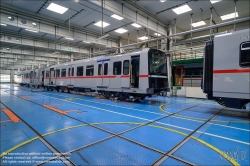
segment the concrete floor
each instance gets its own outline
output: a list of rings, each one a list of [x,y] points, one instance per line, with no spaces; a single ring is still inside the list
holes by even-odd
[[[142,103],[115,102],[110,100],[99,99],[89,96],[84,96],[72,94],[48,91],[38,92],[32,92],[27,88],[14,85],[1,85],[1,101],[0,105],[1,115],[1,165],[8,165],[12,164],[21,165],[34,165],[38,164],[45,165],[76,165],[149,165],[153,164],[162,165],[249,165],[250,129],[249,110],[238,110],[225,108],[219,105],[215,102],[198,99],[172,97],[168,98],[164,97],[155,97],[147,99]]]

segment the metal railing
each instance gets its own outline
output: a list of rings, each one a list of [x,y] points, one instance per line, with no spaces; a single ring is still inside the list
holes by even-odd
[[[172,59],[173,61],[180,60],[187,60],[194,59],[203,58],[203,51],[197,51],[177,52],[178,51],[172,53]]]
[[[202,75],[185,75],[183,78],[183,86],[188,87],[200,87],[201,82],[202,78]]]

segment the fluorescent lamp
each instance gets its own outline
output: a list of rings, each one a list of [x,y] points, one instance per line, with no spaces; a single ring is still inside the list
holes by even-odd
[[[34,30],[28,29],[24,29],[27,31],[38,33],[39,32]]]
[[[1,26],[8,26],[5,24],[1,23]]]
[[[236,17],[238,17],[238,13],[236,12],[237,13],[233,13],[221,16],[221,19],[224,20],[230,19]]]
[[[121,34],[127,32],[128,30],[121,28],[118,29],[114,31]]]
[[[160,0],[161,3],[162,1],[162,3],[166,1],[167,0]]]
[[[121,20],[125,18],[119,16],[115,14],[114,14],[110,16],[114,18],[116,18],[114,19]]]
[[[65,12],[69,9],[62,6],[58,5],[54,3],[51,3],[47,8],[47,9],[60,14],[66,13]]]
[[[142,26],[136,23],[134,23],[132,24],[131,25],[137,28],[140,28]]]
[[[65,38],[65,39],[70,40],[74,40],[74,38],[66,37]]]
[[[160,36],[162,35],[158,33],[154,33],[154,35],[159,36]]]
[[[95,25],[101,27],[102,27],[102,21],[100,21],[94,24]],[[104,22],[103,23],[103,27],[105,27],[111,24]]]
[[[190,24],[194,27],[203,26],[201,25],[206,25],[206,23],[204,21],[200,21],[198,22]]]
[[[14,17],[10,16],[7,18],[11,21],[14,21]]]
[[[147,36],[143,36],[137,39],[141,40],[145,40],[149,38]]]
[[[99,40],[105,38],[109,36],[109,34],[106,34],[96,39],[97,40]]]
[[[178,13],[178,15],[192,10],[188,5],[185,5],[172,9],[177,15]]]
[[[82,42],[86,43],[90,43],[92,42],[84,41]]]
[[[34,26],[38,25],[37,24],[33,22],[32,25]]]
[[[222,1],[220,0],[210,0],[210,1],[212,4],[215,3]]]

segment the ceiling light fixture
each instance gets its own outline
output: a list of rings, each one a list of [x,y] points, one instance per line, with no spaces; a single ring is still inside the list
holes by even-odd
[[[18,38],[16,38],[16,41],[20,41],[20,39]]]
[[[1,23],[1,26],[8,26],[5,24]]]
[[[47,9],[57,13],[61,14],[65,13],[68,9],[68,8],[58,5],[54,3],[51,3],[47,8]]]
[[[119,16],[115,14],[114,14],[110,16],[118,20],[123,20],[124,18]]]
[[[10,16],[7,18],[11,21],[14,21],[14,17]]]
[[[74,40],[74,38],[69,37],[65,37],[65,39],[70,40]]]
[[[133,26],[137,28],[143,27],[142,26],[136,23],[132,23],[134,24],[130,24]]]
[[[178,13],[178,15],[192,10],[188,5],[185,5],[172,9],[177,15]]]
[[[222,1],[220,0],[210,0],[210,1],[212,4],[215,3]]]
[[[154,35],[159,36],[160,36],[162,35],[158,33],[154,33]]]
[[[198,22],[190,24],[194,27],[203,26],[201,25],[206,25],[206,23],[204,21],[200,21]]]
[[[86,43],[90,43],[92,42],[84,41],[82,42]]]
[[[121,34],[127,32],[128,30],[121,28],[118,29],[114,31]]]
[[[37,24],[33,22],[32,24],[33,26],[37,26]]]
[[[95,25],[101,27],[102,27],[102,21],[100,21],[94,24]],[[103,27],[105,27],[111,24],[104,22],[103,23]]]
[[[147,36],[143,36],[137,39],[141,40],[147,40],[149,38]]]
[[[24,29],[27,31],[38,33],[38,31],[29,29]]]
[[[97,40],[99,40],[107,37],[111,35],[108,34],[106,34],[96,39]]]
[[[161,3],[162,1],[162,3],[166,1],[167,0],[160,0]]]
[[[235,17],[238,17],[238,13],[236,12],[237,13],[233,13],[221,16],[221,19],[224,20],[231,19]]]
[[[8,50],[10,50],[10,48],[5,48]]]

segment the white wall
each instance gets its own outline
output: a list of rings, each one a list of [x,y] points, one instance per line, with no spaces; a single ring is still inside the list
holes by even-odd
[[[184,97],[199,98],[206,98],[206,94],[203,93],[200,87],[180,87],[180,89],[177,89],[176,93],[178,97]],[[174,95],[175,95],[175,93],[171,91],[171,94]],[[176,87],[174,86],[173,88],[175,89]]]

